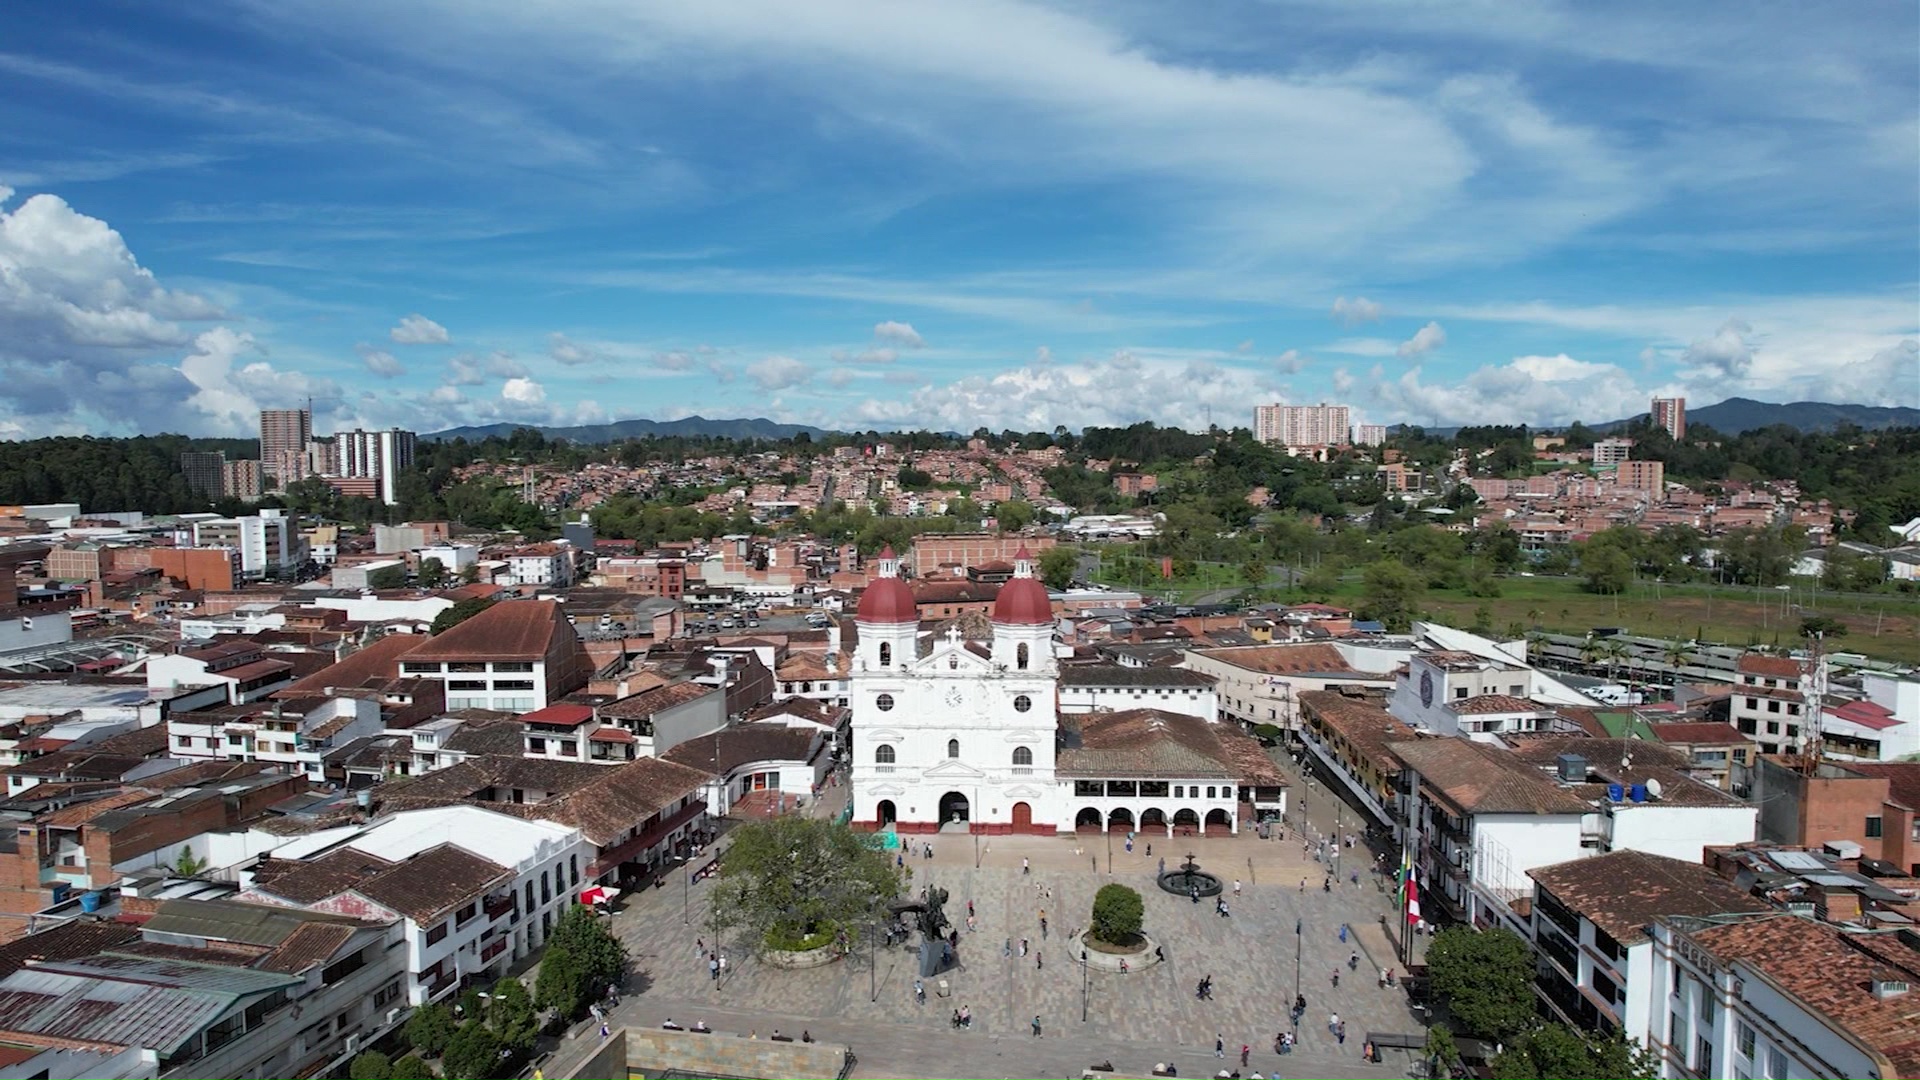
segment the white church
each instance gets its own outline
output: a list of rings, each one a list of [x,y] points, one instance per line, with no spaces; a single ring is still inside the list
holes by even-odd
[[[857,640],[847,676],[850,687],[853,821],[856,827],[911,832],[1041,833],[1111,830],[1173,836],[1237,831],[1243,817],[1284,809],[1284,783],[1258,743],[1227,721],[1150,708],[1063,714],[1059,710],[1060,671],[1051,601],[1024,548],[994,602],[990,640],[970,640],[957,624],[923,638],[916,603],[890,546],[879,557],[878,577],[862,593],[855,619]]]

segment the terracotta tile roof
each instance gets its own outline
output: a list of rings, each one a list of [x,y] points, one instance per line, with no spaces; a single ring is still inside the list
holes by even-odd
[[[594,711],[590,706],[560,703],[551,705],[523,714],[519,718],[522,724],[537,724],[558,727],[577,727],[593,719]]]
[[[444,843],[401,862],[357,885],[354,891],[427,927],[455,909],[514,879],[514,871],[450,843]]]
[[[275,692],[274,697],[283,699],[325,693],[332,688],[357,687],[374,678],[391,679],[397,677],[399,662],[429,640],[425,635],[402,634],[388,634],[342,659]]]
[[[675,746],[664,755],[664,759],[708,774],[721,774],[745,764],[759,762],[805,762],[823,734],[817,729],[794,727],[770,723],[750,723],[727,728],[690,739]]]
[[[1550,711],[1528,699],[1502,694],[1485,694],[1447,702],[1445,708],[1458,715],[1482,715],[1539,712]]]
[[[1056,775],[1063,777],[1095,777],[1157,779],[1221,779],[1270,786],[1284,785],[1283,778],[1257,742],[1226,723],[1211,723],[1187,714],[1154,709],[1129,710],[1062,715],[1060,722],[1064,743],[1056,757]]]
[[[1202,653],[1209,658],[1248,670],[1269,674],[1323,674],[1352,676],[1361,674],[1350,667],[1337,648],[1328,644],[1299,644],[1213,650]]]
[[[1859,700],[1847,702],[1827,711],[1827,715],[1873,730],[1883,730],[1899,725],[1902,721],[1896,719],[1891,711],[1872,701]]]
[[[395,864],[380,857],[348,847],[342,847],[311,860],[265,860],[255,870],[254,889],[297,904],[310,905],[353,889]]]
[[[284,941],[265,956],[256,966],[265,970],[291,974],[299,973],[331,959],[336,951],[356,933],[353,927],[339,923],[307,922],[297,927]]]
[[[289,675],[293,670],[293,665],[287,661],[274,659],[264,659],[208,673],[239,682],[266,678],[277,675]]]
[[[470,719],[463,722],[457,730],[443,741],[441,749],[471,755],[517,755],[524,751],[524,730],[516,718],[503,716],[497,719]]]
[[[1391,743],[1388,748],[1421,776],[1422,784],[1465,813],[1579,814],[1589,809],[1589,800],[1558,784],[1540,770],[1509,753],[1465,738],[1437,737]]]
[[[621,728],[615,727],[601,727],[594,730],[589,736],[589,740],[595,742],[620,743],[637,743],[637,738],[633,734]]]
[[[835,672],[828,672],[823,654],[809,653],[791,653],[779,666],[775,675],[782,681],[826,681],[846,678],[847,663],[844,658],[840,659]]]
[[[1729,723],[1711,722],[1650,723],[1649,728],[1665,743],[1708,745],[1736,745],[1752,742],[1751,738],[1745,735]]]
[[[36,822],[47,827],[70,828],[84,826],[110,811],[155,799],[159,794],[155,791],[143,788],[125,788],[99,798],[83,802],[73,803],[39,817]]]
[[[1362,757],[1388,773],[1397,772],[1401,763],[1391,748],[1394,742],[1417,738],[1415,730],[1376,703],[1331,691],[1309,691],[1297,695],[1298,704],[1310,715],[1317,717],[1342,736]]]
[[[1732,807],[1750,805],[1712,785],[1690,777],[1691,759],[1688,753],[1673,746],[1641,739],[1549,736],[1515,742],[1511,755],[1540,769],[1543,777],[1563,753],[1579,754],[1587,760],[1589,773],[1599,778],[1597,782],[1569,784],[1569,789],[1592,802],[1608,797],[1607,784],[1634,785],[1657,781],[1661,788],[1660,802],[1665,805]]]
[[[1767,903],[1739,890],[1705,866],[1632,850],[1623,850],[1530,870],[1527,874],[1573,912],[1584,916],[1626,947],[1645,941],[1645,928],[1662,916],[1704,916],[1735,912],[1757,912],[1769,910]]]
[[[1765,677],[1797,679],[1804,674],[1800,661],[1789,657],[1781,657],[1758,653],[1745,653],[1737,661],[1737,670],[1743,674],[1750,674]],[[1743,691],[1747,688],[1739,688]]]
[[[1692,931],[1692,941],[1723,962],[1737,962],[1762,975],[1808,1005],[1814,1011],[1889,1058],[1897,1076],[1920,1076],[1920,1001],[1910,992],[1881,1001],[1873,996],[1872,985],[1883,979],[1920,983],[1920,954],[1907,945],[1875,935],[1850,934],[1810,920],[1782,914]]]
[[[389,781],[375,789],[377,799],[390,808],[403,809],[464,803],[531,820],[544,820],[579,829],[598,846],[615,842],[638,824],[688,795],[698,795],[710,774],[656,758],[643,758],[619,766],[496,755],[471,758],[454,766],[414,777]],[[490,802],[479,797],[495,787],[558,793],[544,801],[531,803]]]
[[[662,686],[611,703],[600,708],[598,713],[604,718],[629,719],[647,719],[660,712],[717,692],[715,687],[689,681]]]
[[[565,622],[557,601],[524,600],[498,603],[448,630],[427,640],[408,657],[414,662],[515,660],[538,661],[545,657],[555,635],[559,633],[574,634],[574,630]]]
[[[836,727],[848,715],[849,709],[807,698],[793,697],[766,703],[748,712],[745,717],[749,723],[775,717],[789,716],[807,720],[825,726]]]
[[[1116,664],[1089,664],[1064,666],[1059,673],[1061,686],[1171,688],[1176,687],[1209,688],[1217,684],[1218,679],[1203,673],[1182,668],[1144,668],[1128,667]]]
[[[1861,762],[1850,762],[1844,767],[1865,776],[1886,778],[1889,782],[1889,799],[1911,810],[1920,811],[1920,762],[1871,763]]]

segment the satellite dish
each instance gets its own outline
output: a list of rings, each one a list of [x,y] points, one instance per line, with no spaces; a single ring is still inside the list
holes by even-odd
[[[1658,780],[1649,778],[1646,784],[1647,792],[1650,798],[1656,800],[1660,798],[1662,794],[1662,786]]]

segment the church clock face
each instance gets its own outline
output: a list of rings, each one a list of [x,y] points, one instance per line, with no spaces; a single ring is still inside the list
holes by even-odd
[[[949,688],[945,695],[945,703],[952,708],[959,708],[963,703],[965,695],[961,687],[956,685]]]

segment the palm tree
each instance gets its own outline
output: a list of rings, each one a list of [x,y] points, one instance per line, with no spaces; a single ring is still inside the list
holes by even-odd
[[[1675,639],[1667,642],[1663,650],[1663,658],[1670,668],[1670,686],[1677,686],[1681,674],[1680,669],[1694,658],[1692,643]]]
[[[1586,667],[1591,668],[1595,666],[1597,661],[1604,651],[1602,644],[1598,639],[1588,637],[1580,648],[1580,656],[1583,663]]]
[[[1526,614],[1530,625],[1533,630],[1538,631],[1540,621],[1544,614],[1542,610],[1537,607],[1529,609]]]
[[[1616,678],[1616,666],[1622,659],[1627,657],[1629,651],[1624,643],[1617,639],[1609,637],[1601,645],[1601,652],[1607,662],[1609,682]]]

